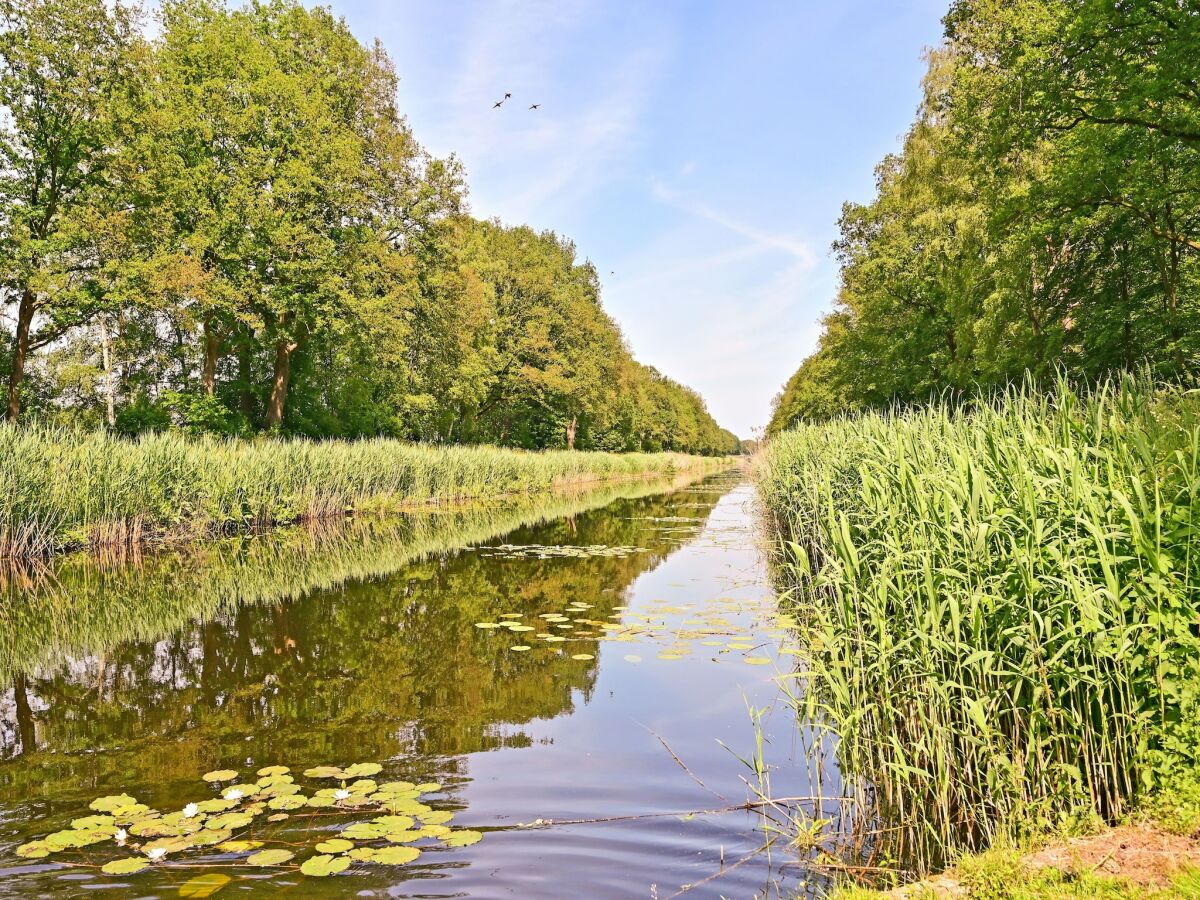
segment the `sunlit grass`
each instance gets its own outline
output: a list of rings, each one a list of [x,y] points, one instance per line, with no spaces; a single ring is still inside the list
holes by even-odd
[[[876,859],[923,873],[963,851],[989,847],[997,838],[1092,820],[1114,820],[1127,812],[1175,755],[1189,752],[1175,737],[1175,725],[1194,711],[1200,646],[1193,631],[1200,597],[1200,437],[1196,397],[1181,389],[1158,387],[1132,378],[1079,393],[1062,384],[1051,395],[1023,389],[965,408],[936,407],[800,426],[774,439],[759,467],[760,487],[784,537],[779,559],[811,649],[804,701],[807,715],[837,731],[839,763],[858,798],[859,821],[888,829],[869,846]]]
[[[551,451],[534,453],[488,447],[433,447],[380,438],[353,442],[268,439],[249,441],[166,433],[129,440],[106,433],[33,426],[0,428],[0,556],[34,555],[73,546],[129,544],[160,534],[202,534],[346,514],[355,511],[381,511],[474,498],[547,491],[570,484],[722,467],[727,461],[676,454],[622,454]]]

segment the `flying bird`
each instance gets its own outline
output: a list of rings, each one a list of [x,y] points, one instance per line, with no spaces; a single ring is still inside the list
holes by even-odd
[[[531,110],[535,110],[539,109],[541,104],[533,104],[528,108]]]
[[[509,99],[513,96],[510,92],[506,92],[503,99],[505,100]]]
[[[502,107],[504,101],[498,101],[493,105],[493,109]]]

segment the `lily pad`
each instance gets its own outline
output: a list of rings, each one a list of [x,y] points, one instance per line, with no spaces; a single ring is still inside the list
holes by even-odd
[[[402,815],[389,815],[375,818],[370,824],[377,825],[389,831],[401,831],[412,827],[416,823],[413,817]]]
[[[115,820],[113,816],[101,814],[83,817],[72,820],[71,824],[73,829],[88,830],[98,830],[106,828],[113,828],[115,831]]]
[[[231,837],[232,831],[226,828],[222,829],[205,828],[190,836],[190,839],[195,846],[209,846],[221,843],[226,841]]]
[[[432,825],[443,824],[452,820],[454,813],[449,811],[440,810],[422,814],[419,817],[422,823],[428,825]]]
[[[350,859],[344,856],[318,855],[305,860],[301,867],[301,871],[304,875],[314,877],[327,877],[344,871],[350,866]]]
[[[482,629],[495,629],[501,627],[499,623],[489,622],[479,622],[475,623],[475,627]]]
[[[221,769],[208,772],[202,776],[203,780],[210,783],[216,783],[224,781],[229,781],[234,779],[238,776],[238,772],[234,770],[225,769]]]
[[[274,796],[268,803],[269,808],[276,810],[294,810],[305,806],[308,800],[303,796],[293,795]]]
[[[379,773],[382,769],[381,765],[377,763],[357,763],[352,765],[345,770],[345,774],[347,778],[358,778],[369,777]]]
[[[436,782],[427,782],[416,785],[415,789],[421,794],[425,794],[437,792],[442,790],[443,784]]]
[[[223,798],[213,798],[196,803],[199,810],[206,813],[213,813],[222,812],[231,809],[237,805],[237,801],[227,800]]]
[[[347,853],[347,855],[350,859],[361,862],[369,862],[373,860],[375,851],[371,848],[363,847],[357,847]]]
[[[516,646],[509,647],[510,651],[518,652],[522,652],[529,651],[532,647],[525,645],[516,645]]]
[[[306,777],[320,779],[334,778],[341,779],[347,777],[347,773],[343,771],[340,767],[328,766],[318,766],[307,769],[303,773]]]
[[[286,775],[291,771],[289,767],[278,765],[274,765],[264,767],[259,769],[256,774],[263,777],[272,776],[281,776]]]
[[[452,832],[444,838],[445,845],[449,847],[463,847],[472,845],[479,842],[483,836],[481,832],[470,830],[458,830]]]
[[[580,653],[582,654],[575,654],[570,657],[574,660],[578,660],[583,661],[592,660],[596,657],[590,654]]]
[[[389,828],[373,823],[358,822],[347,826],[341,833],[346,839],[361,840],[375,840],[384,837],[388,832]]]
[[[343,853],[354,848],[354,842],[347,840],[334,838],[326,841],[321,842],[315,845],[315,849],[319,852],[325,854],[332,854]]]
[[[228,840],[217,845],[217,849],[229,853],[242,853],[252,851],[262,846],[262,841],[246,840]]]
[[[348,785],[346,789],[352,793],[365,795],[370,794],[376,791],[378,787],[377,783],[371,779],[364,778],[356,781]]]
[[[46,857],[52,852],[52,848],[42,840],[36,840],[16,847],[15,854],[26,859],[37,859]]]
[[[248,826],[253,820],[253,816],[245,812],[231,812],[216,816],[208,820],[207,827],[215,829],[232,829],[234,830]]]
[[[387,865],[402,865],[412,862],[422,854],[418,848],[400,845],[402,846],[390,846],[374,850],[371,857],[371,862]]]
[[[136,799],[126,794],[106,796],[98,798],[91,803],[89,808],[98,812],[111,812],[118,809],[131,806],[137,803]]]
[[[253,854],[245,860],[246,864],[262,867],[283,865],[292,859],[295,855],[291,851],[280,849],[266,849]]]
[[[317,795],[306,799],[306,805],[311,808],[325,808],[334,806],[336,801],[330,796],[325,796]]]
[[[230,876],[222,873],[205,873],[189,880],[179,887],[179,897],[206,898],[223,888],[232,880]]]
[[[104,874],[115,875],[121,875],[134,874],[148,868],[151,864],[147,859],[139,857],[127,857],[109,861],[100,868]]]

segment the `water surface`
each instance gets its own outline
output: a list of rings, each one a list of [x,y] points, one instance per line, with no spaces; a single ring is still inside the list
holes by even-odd
[[[457,849],[432,847],[407,867],[353,866],[346,874],[320,880],[240,866],[238,857],[209,856],[234,878],[220,895],[287,891],[302,896],[479,897],[671,897],[788,897],[812,879],[785,848],[756,854],[766,839],[757,814],[688,814],[742,803],[756,777],[736,757],[754,754],[757,736],[748,708],[762,708],[775,796],[811,794],[792,709],[776,702],[796,659],[767,584],[751,487],[734,474],[687,486],[623,485],[578,497],[353,524],[327,533],[288,532],[104,564],[75,558],[42,573],[13,573],[5,582],[0,639],[0,895],[76,896],[100,889],[131,896],[173,896],[196,871],[170,862],[124,879],[14,856],[15,846],[65,826],[98,795],[126,792],[164,811],[213,795],[198,778],[209,770],[380,762],[383,779],[442,783],[431,804],[455,812],[454,825],[484,831],[481,843]],[[477,626],[507,617],[536,626],[528,634]]]

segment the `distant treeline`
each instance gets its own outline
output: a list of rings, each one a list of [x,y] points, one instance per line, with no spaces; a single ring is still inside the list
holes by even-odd
[[[1097,378],[1113,370],[1146,365],[1165,377],[1196,370],[1200,338],[1200,6],[1176,0],[955,0],[945,18],[945,42],[930,54],[922,105],[901,151],[879,164],[875,200],[844,205],[836,251],[841,264],[841,289],[818,346],[777,396],[771,433],[802,419],[823,419],[845,411],[928,400],[933,393],[991,387],[1057,369],[1072,377]]]
[[[7,420],[25,417],[142,432],[176,427],[235,435],[264,430],[316,437],[382,435],[424,441],[590,449],[734,453],[739,440],[716,424],[698,394],[633,359],[616,325],[602,308],[597,271],[557,234],[473,219],[467,212],[463,172],[455,158],[433,159],[417,142],[396,105],[396,74],[381,46],[364,47],[329,10],[278,0],[233,9],[213,0],[167,0],[151,39],[130,7],[104,0],[4,0],[0,7],[0,299],[12,318],[0,335],[0,363],[7,378]]]

